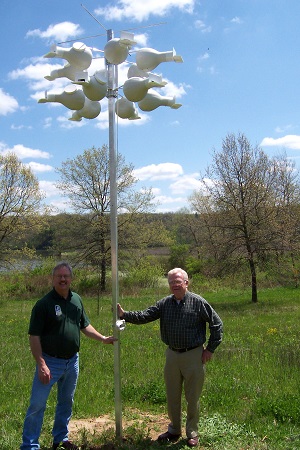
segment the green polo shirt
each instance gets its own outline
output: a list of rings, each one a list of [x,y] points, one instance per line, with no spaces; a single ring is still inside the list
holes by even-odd
[[[70,291],[67,300],[62,297],[53,289],[35,304],[32,310],[29,328],[29,334],[35,336],[40,336],[41,343],[43,352],[56,357],[69,358],[79,351],[80,345],[80,329],[86,328],[90,323],[83,306],[80,296],[74,292]]]

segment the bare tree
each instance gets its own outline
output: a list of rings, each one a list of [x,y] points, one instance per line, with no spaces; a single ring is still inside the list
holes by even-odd
[[[60,181],[56,184],[64,196],[68,197],[71,207],[81,216],[78,220],[78,232],[74,237],[75,248],[80,250],[77,258],[82,261],[88,261],[93,265],[99,268],[100,274],[100,289],[105,291],[107,264],[110,259],[110,222],[109,218],[110,206],[109,150],[105,144],[100,148],[92,147],[73,159],[69,159],[62,163],[62,167],[57,170],[60,175]],[[141,193],[134,189],[137,180],[133,176],[133,165],[125,164],[125,160],[122,155],[118,153],[116,172],[118,200],[118,211],[126,214],[121,215],[118,221],[118,228],[121,233],[135,214],[151,210],[153,197],[152,191],[145,189]]]
[[[257,303],[257,269],[258,259],[260,254],[274,249],[278,243],[278,216],[283,204],[283,182],[290,169],[286,159],[285,164],[278,164],[278,160],[269,158],[258,146],[253,147],[244,134],[228,134],[223,141],[221,152],[214,150],[212,163],[203,178],[206,193],[195,193],[191,198],[191,206],[200,214],[205,214],[206,225],[212,242],[222,256],[246,260],[251,274],[252,301]],[[292,179],[288,189],[292,189]]]
[[[27,231],[42,224],[42,218],[40,214],[41,201],[43,197],[39,189],[39,184],[37,179],[33,174],[30,168],[21,163],[15,154],[11,153],[5,155],[0,155],[0,250],[1,260],[0,264],[4,266],[12,262],[15,254],[25,252],[26,246],[22,241]]]

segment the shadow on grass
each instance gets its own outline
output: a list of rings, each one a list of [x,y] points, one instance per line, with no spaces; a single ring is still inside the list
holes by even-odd
[[[171,450],[182,450],[188,448],[186,439],[181,439],[174,443],[160,443],[157,441],[150,438],[139,439],[137,443],[135,439],[127,438],[123,438],[122,441],[112,440],[112,441],[100,444],[87,444],[79,445],[80,450],[144,450],[148,449],[157,450],[162,450],[166,449]],[[42,447],[41,450],[52,450],[52,447]],[[201,450],[201,447],[198,447],[198,450]]]
[[[179,450],[188,448],[187,445],[186,440],[181,440],[175,443],[159,443],[150,439],[144,439],[138,443],[134,442],[130,442],[125,439],[123,442],[119,443],[114,442],[108,443],[103,444],[99,446],[95,446],[81,447],[82,450],[147,450],[145,449],[160,450],[166,449],[173,450]]]

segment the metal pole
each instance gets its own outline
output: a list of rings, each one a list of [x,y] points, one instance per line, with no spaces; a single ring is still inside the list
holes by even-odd
[[[115,325],[118,318],[117,309],[117,305],[119,297],[118,268],[118,240],[117,217],[117,155],[115,141],[116,143],[115,120],[115,102],[118,90],[117,85],[117,74],[118,76],[117,66],[106,62],[107,66],[108,80],[108,88],[107,92],[109,120],[109,162],[110,184],[110,212],[111,234],[111,256],[112,278],[112,304],[113,320],[114,336],[118,339],[114,344],[114,377],[115,399],[115,415],[116,437],[122,439],[122,416],[121,393],[120,354],[120,333]],[[107,30],[107,42],[113,38],[113,30]]]

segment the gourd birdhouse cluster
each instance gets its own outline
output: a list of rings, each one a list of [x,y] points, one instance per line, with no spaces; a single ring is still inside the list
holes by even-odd
[[[69,48],[52,45],[50,52],[43,56],[47,58],[60,58],[66,61],[63,67],[52,70],[50,74],[44,77],[50,81],[65,77],[71,81],[61,94],[49,94],[45,91],[45,97],[40,99],[38,103],[58,102],[74,112],[68,120],[79,121],[83,118],[94,119],[101,113],[101,100],[108,96],[110,89],[114,90],[116,99],[115,106],[115,112],[120,118],[132,120],[139,119],[138,109],[145,111],[151,111],[161,106],[167,106],[173,109],[178,109],[182,105],[177,103],[175,97],[165,96],[159,93],[157,89],[165,87],[167,83],[161,76],[150,72],[163,62],[174,62],[179,63],[183,62],[182,56],[176,55],[175,50],[162,52],[149,48],[143,48],[132,51],[136,58],[136,62],[130,64],[127,74],[127,79],[121,87],[109,86],[107,69],[97,70],[93,73],[89,73],[93,57],[92,49],[82,42],[76,42]],[[121,32],[120,38],[113,38],[107,41],[103,51],[106,62],[106,66],[111,65],[117,66],[127,61],[131,49],[136,44],[133,33]],[[123,88],[123,96],[118,92]]]

